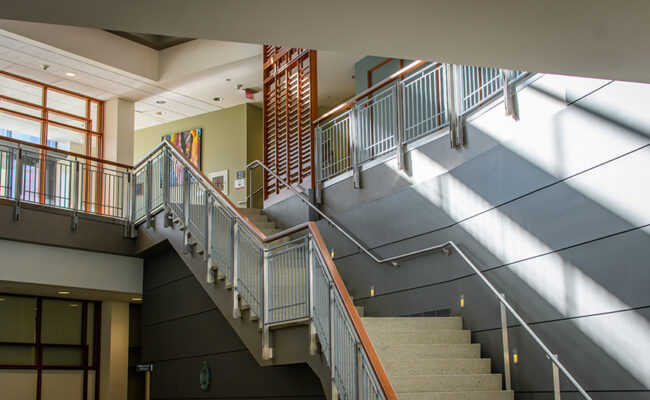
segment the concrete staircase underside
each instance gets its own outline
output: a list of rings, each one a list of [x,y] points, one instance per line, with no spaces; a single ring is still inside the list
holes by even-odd
[[[480,345],[471,343],[470,331],[462,329],[462,321],[461,317],[385,318],[363,318],[362,320],[392,384],[400,400],[514,400],[514,392],[502,390],[502,378],[500,374],[492,374],[490,360],[480,358]]]

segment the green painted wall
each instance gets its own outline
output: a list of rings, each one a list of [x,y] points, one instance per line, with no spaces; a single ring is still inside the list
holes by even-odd
[[[263,161],[263,114],[262,109],[252,106],[247,109],[247,163],[257,160]],[[262,179],[263,180],[262,170],[259,166],[254,172],[253,181],[253,187],[255,191],[263,185]],[[263,192],[261,191],[254,196],[254,208],[263,208]]]
[[[135,131],[134,148],[134,160],[138,161],[154,147],[160,143],[162,136],[176,132],[198,128],[202,128],[202,171],[207,175],[216,171],[228,170],[228,176],[229,184],[228,195],[233,202],[245,200],[248,189],[234,191],[234,184],[237,171],[245,170],[250,156],[254,159],[262,157],[262,110],[247,104],[237,106],[200,115],[156,126]]]

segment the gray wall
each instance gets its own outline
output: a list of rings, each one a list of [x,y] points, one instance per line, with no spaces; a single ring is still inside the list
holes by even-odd
[[[152,378],[152,399],[232,399],[236,398],[311,399],[325,399],[319,380],[306,364],[284,366],[260,367],[198,282],[172,248],[164,247],[145,258],[144,292],[142,316],[142,361],[154,363]],[[199,371],[204,360],[209,363],[212,375],[212,385],[208,391],[201,391],[199,383]]]
[[[457,150],[450,149],[447,133],[409,152],[410,176],[396,171],[394,159],[362,172],[362,189],[354,190],[350,178],[324,188],[324,210],[384,258],[453,239],[507,298],[587,390],[591,390],[594,399],[647,399],[650,395],[650,271],[647,264],[650,257],[650,173],[649,85],[546,75],[520,92],[521,121],[517,122],[505,117],[502,103],[469,119],[466,127],[467,145]],[[354,300],[373,316],[395,316],[450,308],[453,315],[463,315],[465,327],[473,331],[473,341],[481,343],[483,356],[492,358],[494,371],[503,371],[498,303],[457,256],[437,253],[402,261],[398,269],[374,263],[322,220],[318,224],[329,248],[335,249],[335,262]],[[509,319],[511,348],[517,348],[521,360],[512,373],[517,399],[552,399],[551,364],[513,319]],[[459,295],[465,295],[466,308],[459,309]],[[569,383],[563,380],[563,391],[573,391]],[[576,394],[567,392],[562,398],[577,398]],[[370,285],[375,287],[375,296],[370,298]]]

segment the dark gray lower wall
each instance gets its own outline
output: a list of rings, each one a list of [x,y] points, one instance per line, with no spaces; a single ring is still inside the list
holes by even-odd
[[[567,87],[560,87],[561,99],[546,91],[554,77],[549,77],[521,92],[522,121],[514,125],[503,123],[503,129],[518,130],[501,141],[488,123],[504,118],[501,106],[466,124],[467,146],[450,150],[447,136],[442,136],[406,154],[415,177],[441,168],[447,171],[420,179],[406,177],[387,162],[361,173],[362,189],[353,189],[350,178],[324,188],[322,209],[380,256],[389,257],[452,240],[460,246],[513,305],[594,399],[638,399],[650,397],[650,374],[647,369],[650,350],[650,268],[650,208],[648,204],[650,149],[650,122],[631,95],[650,92],[650,86],[572,78]],[[465,327],[473,331],[473,340],[481,344],[483,357],[491,357],[494,372],[504,371],[498,302],[456,253],[448,257],[440,252],[401,261],[398,268],[376,264],[324,221],[317,222],[329,249],[334,249],[336,264],[349,291],[370,316],[397,316],[446,309],[463,317]],[[509,318],[510,350],[517,349],[520,363],[512,368],[513,385],[517,399],[552,399],[551,363],[513,318]],[[563,398],[580,398],[569,382],[562,380]],[[461,294],[465,299],[465,309],[458,307]],[[376,295],[370,298],[371,285]]]
[[[145,258],[144,289],[142,320],[142,361],[154,363],[152,378],[152,399],[325,399],[322,388],[318,379],[306,364],[284,366],[260,367],[192,274],[172,248],[163,246]],[[206,391],[202,391],[199,384],[199,372],[204,361],[208,362],[212,373],[211,387]]]

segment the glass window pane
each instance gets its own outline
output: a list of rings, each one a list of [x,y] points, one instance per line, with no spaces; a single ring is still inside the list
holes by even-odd
[[[0,345],[0,365],[36,365],[36,350],[35,346],[15,345]]]
[[[48,112],[48,120],[50,121],[59,122],[71,126],[82,129],[86,129],[86,122],[78,119],[68,117],[63,115],[57,114],[54,112]]]
[[[90,118],[92,121],[92,131],[97,132],[99,132],[98,128],[99,118],[99,104],[95,101],[91,102],[90,114]]]
[[[42,383],[41,400],[79,400],[83,399],[83,371],[51,370],[42,372]]]
[[[91,145],[90,154],[88,154],[92,157],[100,158],[100,149],[99,145],[100,139],[99,141],[100,136],[94,135],[92,135],[91,140]]]
[[[12,342],[35,343],[36,321],[36,298],[4,295],[0,295],[0,342]]]
[[[30,107],[2,99],[0,102],[0,108],[15,111],[32,116],[42,118],[42,109]]]
[[[56,91],[48,88],[47,93],[47,107],[50,108],[71,114],[84,117],[86,116],[86,100],[67,94]]]
[[[33,370],[25,370],[23,369],[13,370],[5,369],[0,374],[0,386],[3,400],[33,400],[37,398],[37,371]]]
[[[52,299],[43,299],[41,339],[42,343],[69,344],[81,344],[82,318],[82,309],[81,302],[76,301]]]
[[[2,95],[14,98],[38,105],[42,105],[42,95],[43,91],[42,87],[17,80],[0,75],[0,95]]]
[[[55,148],[81,154],[86,154],[86,135],[77,131],[57,126],[52,124],[48,124],[48,145]]]
[[[10,137],[32,143],[41,144],[41,123],[33,120],[22,118],[5,113],[0,110],[0,136]]]
[[[43,346],[43,366],[83,366],[83,348],[58,347],[53,347]]]

